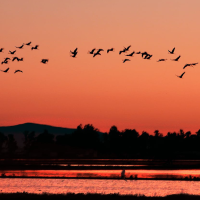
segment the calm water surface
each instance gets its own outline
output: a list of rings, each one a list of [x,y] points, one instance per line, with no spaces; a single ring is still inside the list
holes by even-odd
[[[150,180],[113,180],[81,179],[46,179],[24,178],[26,179],[20,178],[0,178],[0,192],[7,193],[23,192],[34,193],[51,193],[55,194],[74,193],[95,193],[108,194],[112,193],[127,194],[143,194],[147,196],[165,196],[171,194],[177,194],[182,193],[195,194],[200,195],[200,181],[166,181],[156,180],[158,181]]]
[[[77,178],[82,177],[89,178],[87,177],[98,178],[103,178],[101,177],[110,178],[120,178],[121,174],[121,170],[0,170],[0,175],[13,176],[18,177],[16,176],[35,177],[43,177],[41,178],[48,177],[64,177],[68,178],[77,177]],[[189,178],[189,177],[193,178],[195,177],[200,179],[200,171],[199,169],[195,170],[196,169],[182,170],[145,170],[139,169],[141,170],[126,170],[125,176],[128,178],[132,175],[133,177],[137,176],[139,178],[155,178],[159,179],[164,178],[172,179],[174,178],[179,179],[183,179],[187,177]]]

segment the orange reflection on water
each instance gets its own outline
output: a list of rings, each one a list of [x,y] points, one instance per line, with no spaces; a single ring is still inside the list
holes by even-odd
[[[82,178],[120,178],[121,176],[121,170],[0,170],[0,172],[1,176],[18,177],[48,177],[69,178],[73,178],[77,177]],[[200,170],[126,170],[125,173],[125,177],[129,179],[130,176],[140,178],[167,178],[171,179],[176,178],[181,179],[186,177],[195,178],[193,177],[200,178]]]

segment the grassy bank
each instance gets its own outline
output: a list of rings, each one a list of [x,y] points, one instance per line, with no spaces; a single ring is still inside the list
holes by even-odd
[[[132,200],[137,199],[142,200],[144,199],[157,200],[161,199],[166,200],[180,200],[178,199],[185,200],[195,200],[200,199],[200,196],[196,195],[181,194],[165,196],[166,197],[148,197],[141,195],[126,195],[110,194],[106,195],[102,194],[71,194],[73,193],[65,194],[39,194],[19,193],[9,193],[11,194],[6,193],[2,193],[0,194],[0,198],[1,200],[5,200],[16,199],[25,200],[29,199],[30,200],[34,199],[41,200],[88,200]]]

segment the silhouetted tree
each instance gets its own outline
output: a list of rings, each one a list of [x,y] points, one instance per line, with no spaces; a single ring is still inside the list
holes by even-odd
[[[0,154],[2,150],[2,148],[4,143],[6,142],[7,138],[4,134],[0,132]]]
[[[39,134],[36,139],[37,143],[50,144],[54,143],[54,135],[47,132],[49,131],[45,129],[43,133]]]
[[[196,133],[197,137],[200,138],[200,128]]]
[[[10,156],[14,155],[15,151],[16,153],[17,147],[18,149],[17,143],[13,135],[14,134],[8,134],[7,140],[6,143],[7,150]]]
[[[154,132],[154,136],[157,137],[163,137],[163,134],[158,131],[160,130],[155,130]]]
[[[121,150],[121,134],[119,130],[118,130],[116,126],[112,126],[110,129],[109,134],[109,138],[110,148],[115,151],[118,152],[122,151]]]
[[[22,134],[24,134],[24,149],[25,151],[29,151],[34,143],[36,139],[35,134],[35,132],[34,131],[30,132],[28,131],[26,131]]]

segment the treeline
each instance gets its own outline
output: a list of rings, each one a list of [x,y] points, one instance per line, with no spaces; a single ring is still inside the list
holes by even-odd
[[[182,129],[178,132],[168,132],[166,136],[165,136],[157,130],[154,131],[154,136],[144,131],[140,134],[134,129],[126,129],[120,132],[116,126],[111,127],[108,133],[100,133],[98,129],[90,124],[84,125],[86,126],[79,125],[75,131],[71,134],[60,135],[54,136],[56,135],[45,130],[36,136],[35,132],[25,131],[24,133],[24,144],[23,148],[19,148],[13,134],[6,136],[2,133],[0,133],[0,154],[1,158],[127,158],[135,158],[180,159],[200,159],[200,129],[194,135],[189,131],[185,133]]]

